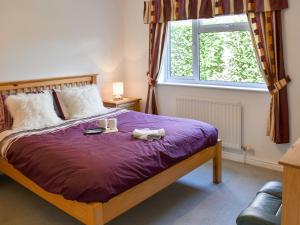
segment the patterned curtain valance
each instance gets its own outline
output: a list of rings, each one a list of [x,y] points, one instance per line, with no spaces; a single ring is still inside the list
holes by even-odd
[[[216,16],[234,14],[238,14],[252,12],[264,12],[280,10],[288,8],[288,0],[151,0],[144,2],[144,20],[145,24],[156,23],[164,23],[170,21],[183,20],[205,18],[211,18]]]

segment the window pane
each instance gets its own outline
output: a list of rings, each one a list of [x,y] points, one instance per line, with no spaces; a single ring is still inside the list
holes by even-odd
[[[193,77],[193,56],[192,47],[193,43],[192,28],[192,21],[179,21],[175,22],[171,22],[170,25],[170,62],[171,76],[182,77]]]
[[[256,83],[263,83],[263,79],[258,66],[254,52],[249,31],[233,31],[229,32],[203,33],[199,34],[200,52],[200,80],[219,81],[241,82]]]

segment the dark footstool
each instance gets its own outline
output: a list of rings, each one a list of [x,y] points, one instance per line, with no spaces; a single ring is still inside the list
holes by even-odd
[[[282,196],[282,183],[273,181],[268,183],[257,193],[256,198],[252,202],[247,209],[246,209],[238,216],[237,221],[237,225],[281,225],[281,218]]]

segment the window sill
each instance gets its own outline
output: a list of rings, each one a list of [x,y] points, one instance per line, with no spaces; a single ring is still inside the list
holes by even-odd
[[[215,85],[197,84],[182,83],[168,82],[158,82],[157,86],[173,86],[190,87],[194,87],[212,89],[231,90],[237,91],[241,91],[256,92],[267,93],[269,92],[268,89],[264,88],[244,87],[230,86]]]

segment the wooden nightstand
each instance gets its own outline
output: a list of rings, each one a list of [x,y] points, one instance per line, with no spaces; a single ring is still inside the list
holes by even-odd
[[[112,108],[120,108],[137,111],[140,112],[140,101],[143,99],[139,98],[124,98],[120,100],[104,100],[103,102],[105,107]]]

